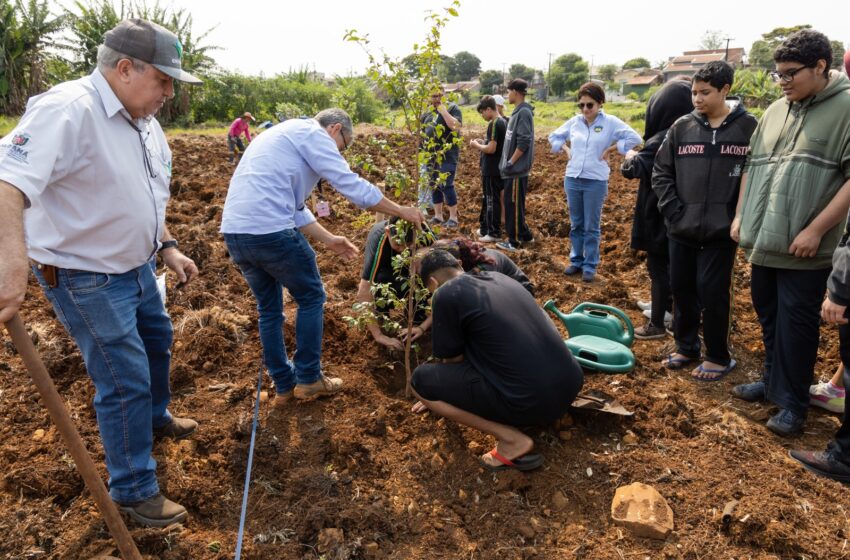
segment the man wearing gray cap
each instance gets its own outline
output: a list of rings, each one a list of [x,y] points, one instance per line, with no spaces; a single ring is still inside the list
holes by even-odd
[[[26,112],[14,130],[0,142],[0,322],[9,321],[21,306],[26,291],[29,257],[33,271],[58,319],[77,343],[96,390],[94,406],[105,453],[111,495],[123,512],[144,525],[162,527],[187,519],[186,509],[160,495],[151,453],[154,436],[178,439],[189,436],[198,425],[192,420],[172,416],[167,407],[170,400],[169,373],[172,326],[157,289],[154,274],[156,252],[182,283],[191,281],[199,272],[193,261],[181,253],[164,223],[171,175],[171,154],[162,129],[153,116],[173,94],[173,79],[197,84],[201,81],[181,69],[182,47],[175,34],[146,20],[124,20],[106,34],[98,51],[97,69],[87,77],[61,84],[29,100]]]

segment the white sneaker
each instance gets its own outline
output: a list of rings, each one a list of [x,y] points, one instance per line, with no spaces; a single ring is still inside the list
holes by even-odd
[[[665,328],[670,329],[672,328],[672,323],[673,317],[670,312],[665,311],[664,322]],[[643,311],[643,315],[651,320],[651,309],[647,309]]]
[[[489,235],[478,236],[478,241],[488,243],[493,243],[499,240],[498,238],[493,237]]]
[[[476,234],[478,237],[482,237],[483,236],[482,231],[480,228],[476,230]]]
[[[809,391],[811,404],[819,407],[834,413],[843,413],[845,406],[845,389],[835,386],[830,381],[825,382],[821,381],[815,385],[811,385]]]
[[[638,300],[636,303],[638,308],[643,311],[650,310],[652,305],[651,301],[646,301]]]

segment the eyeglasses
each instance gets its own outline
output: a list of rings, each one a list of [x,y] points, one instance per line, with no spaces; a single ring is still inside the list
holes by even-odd
[[[802,70],[808,68],[813,68],[815,65],[806,65],[784,72],[774,71],[770,73],[771,78],[776,82],[784,83],[788,83],[792,82],[796,74]]]
[[[586,109],[584,108],[591,109],[596,106],[596,102],[591,102],[587,103],[577,103],[577,107],[581,110]]]
[[[340,133],[340,135],[342,139],[343,143],[343,149],[340,151],[346,151],[348,147],[348,144],[345,138],[345,133],[344,133],[341,128]]]
[[[146,136],[150,135],[149,131],[144,132],[129,119],[122,114],[122,116],[127,123],[137,132],[142,151],[144,165],[151,179],[155,179],[159,176],[154,171],[149,150],[146,143]]]

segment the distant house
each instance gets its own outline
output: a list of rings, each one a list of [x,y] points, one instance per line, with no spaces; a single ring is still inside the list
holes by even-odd
[[[470,95],[471,93],[480,91],[480,83],[477,79],[470,81],[465,81],[454,83],[449,83],[443,84],[446,94],[456,94],[461,104],[468,104],[470,101]]]
[[[728,59],[726,49],[686,51],[681,55],[672,57],[669,59],[663,70],[664,78],[665,82],[682,75],[691,77],[703,66],[709,62],[713,61],[726,59],[729,64],[736,68],[743,65],[743,60],[745,53],[744,48],[730,48],[728,51]]]
[[[648,68],[637,68],[631,69],[621,70],[614,75],[613,81],[620,85],[621,87],[625,84],[630,80],[642,74],[642,72],[649,70]]]
[[[635,93],[640,96],[650,89],[653,86],[664,83],[664,79],[662,74],[659,72],[635,77],[623,84],[621,92],[623,95],[627,95],[631,93]]]

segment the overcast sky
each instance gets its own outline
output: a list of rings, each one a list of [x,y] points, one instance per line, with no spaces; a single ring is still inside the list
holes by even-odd
[[[549,1],[461,0],[459,17],[451,20],[443,35],[443,52],[450,55],[466,49],[482,59],[482,69],[501,69],[517,62],[545,69],[550,51],[555,56],[573,51],[595,64],[620,63],[640,55],[655,63],[686,50],[697,49],[705,30],[721,30],[732,46],[748,48],[762,33],[777,27],[808,23],[831,38],[850,44],[850,11],[847,0],[765,1],[707,1],[655,0]],[[450,3],[437,0],[300,0],[173,0],[173,5],[191,10],[197,32],[215,27],[206,42],[223,47],[212,54],[221,67],[246,73],[271,75],[306,65],[326,74],[362,73],[368,61],[358,45],[342,41],[347,28],[370,34],[373,44],[396,56],[405,56],[427,31],[423,18],[427,10],[440,10]]]

